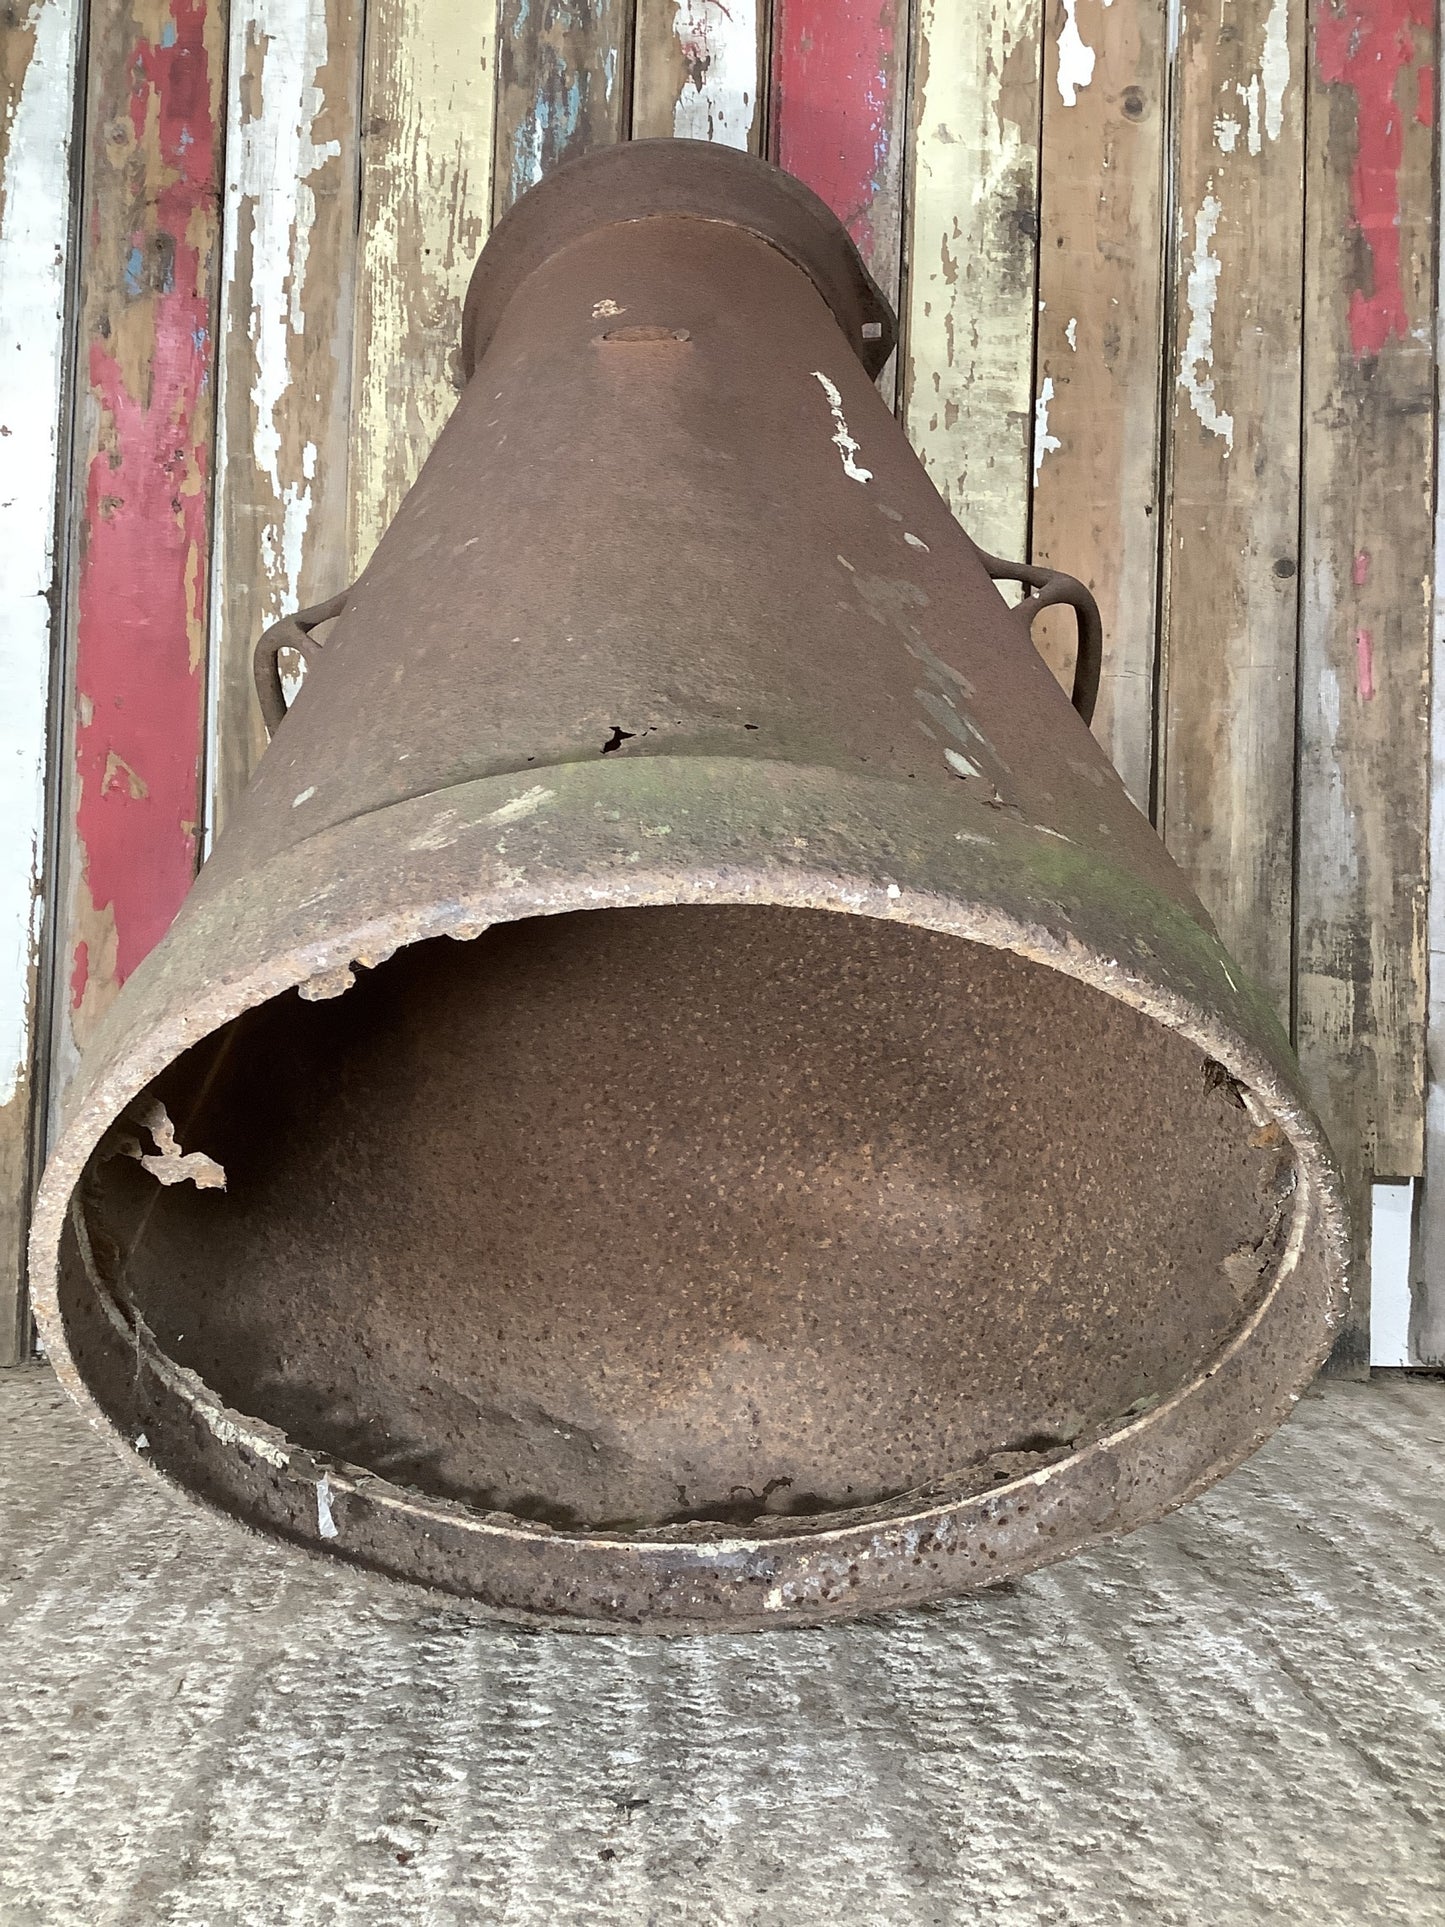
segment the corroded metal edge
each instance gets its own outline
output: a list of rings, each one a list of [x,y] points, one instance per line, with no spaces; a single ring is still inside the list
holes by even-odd
[[[725,222],[745,229],[778,250],[806,275],[831,310],[848,342],[872,378],[880,372],[898,342],[896,317],[851,240],[825,203],[798,180],[755,156],[700,141],[661,139],[629,142],[597,150],[557,169],[518,201],[493,231],[474,271],[463,310],[461,350],[463,374],[470,379],[505,309],[524,280],[569,244],[609,224],[668,216]]]
[[[1289,1242],[1263,1302],[1206,1370],[1147,1414],[1021,1478],[861,1524],[800,1521],[792,1533],[622,1537],[559,1531],[436,1501],[319,1457],[219,1402],[121,1320],[113,1335],[131,1370],[143,1364],[176,1418],[167,1439],[151,1438],[147,1460],[182,1490],[205,1474],[204,1502],[276,1537],[471,1599],[481,1611],[516,1622],[678,1633],[806,1623],[947,1596],[995,1582],[1162,1515],[1246,1457],[1282,1420],[1328,1348],[1343,1305],[1346,1242],[1340,1181],[1269,1010],[1190,911],[1031,826],[955,805],[929,809],[895,783],[792,765],[685,757],[649,759],[647,798],[636,795],[637,772],[590,761],[486,779],[408,801],[320,833],[275,860],[245,887],[199,884],[166,946],[143,966],[111,1024],[44,1179],[31,1244],[37,1320],[59,1377],[132,1462],[138,1454],[74,1361],[60,1296],[59,1254],[72,1198],[96,1145],[117,1116],[178,1053],[242,1012],[296,986],[338,983],[352,966],[431,936],[471,937],[495,922],[572,910],[676,903],[767,904],[878,916],[1005,949],[1085,982],[1191,1040],[1249,1090],[1291,1141],[1299,1179]],[[221,954],[265,960],[216,979],[196,966]],[[371,879],[372,914],[358,914],[355,878]],[[212,1458],[201,1432],[239,1449]],[[317,874],[348,878],[348,887],[314,889]]]

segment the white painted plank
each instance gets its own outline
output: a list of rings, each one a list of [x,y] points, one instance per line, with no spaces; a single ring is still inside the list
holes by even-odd
[[[913,71],[912,205],[909,211],[908,282],[904,297],[903,418],[910,440],[949,506],[983,549],[1022,558],[1027,545],[1034,431],[1033,373],[1041,40],[1039,10],[1021,0],[986,0],[964,7],[947,0],[920,0]]]
[[[671,137],[711,141],[743,150],[758,151],[760,127],[760,25],[758,0],[640,0],[636,12],[632,132],[634,138]]]
[[[18,1351],[22,1319],[23,1247],[30,1178],[31,1109],[44,892],[47,711],[52,657],[52,597],[56,565],[55,527],[64,349],[70,154],[79,0],[24,0],[0,22],[0,1364]]]
[[[265,744],[251,682],[251,650],[261,631],[282,616],[335,592],[346,581],[347,450],[361,41],[360,11],[350,0],[235,0],[230,19],[221,342],[217,427],[217,498],[212,567],[208,758],[208,845]]]
[[[491,222],[497,84],[496,9],[464,0],[370,0],[367,29],[353,412],[350,544],[352,575],[364,566],[456,404],[460,381],[458,351],[462,300]]]

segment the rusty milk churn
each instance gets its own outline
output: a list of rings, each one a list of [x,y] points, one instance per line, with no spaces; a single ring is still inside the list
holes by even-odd
[[[261,1532],[530,1621],[666,1632],[806,1623],[981,1587],[1158,1516],[1234,1466],[1279,1424],[1329,1346],[1344,1291],[1342,1192],[1284,1036],[1088,731],[1101,645],[1092,598],[1072,579],[984,557],[953,520],[873,384],[895,343],[895,321],[835,217],[797,182],[746,155],[670,140],[618,147],[563,169],[521,200],[486,245],[465,307],[462,398],[358,583],[262,639],[257,676],[273,741],[170,934],[126,985],[85,1068],[41,1190],[32,1251],[42,1338],[66,1386],[161,1477]],[[1080,644],[1072,705],[1029,640],[1031,617],[1052,601],[1073,606]],[[288,643],[308,666],[289,711],[276,672]],[[1016,610],[990,578],[1024,584]]]

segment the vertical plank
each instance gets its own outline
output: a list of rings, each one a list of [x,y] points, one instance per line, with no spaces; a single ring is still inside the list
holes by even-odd
[[[499,32],[499,83],[496,114],[493,213],[499,219],[522,193],[563,161],[626,137],[631,124],[630,84],[633,16],[632,0],[501,0]]]
[[[1425,0],[1326,0],[1317,18],[1310,86],[1305,312],[1304,610],[1301,653],[1296,1019],[1301,1060],[1339,1151],[1361,1191],[1368,1179],[1413,1177],[1422,1169],[1429,742],[1427,705],[1432,560],[1435,20]],[[1339,1357],[1361,1369],[1368,1358],[1368,1289],[1357,1291]]]
[[[40,948],[46,875],[47,718],[53,644],[59,435],[64,365],[71,144],[79,0],[33,0],[0,16],[0,827],[0,1365],[16,1363],[26,1350],[24,1252],[34,1151],[37,1077],[42,1061]]]
[[[1031,462],[1041,48],[1038,10],[1024,0],[987,0],[962,8],[947,0],[919,0],[914,61],[907,289],[903,303],[902,410],[909,438],[950,507],[983,548],[1008,556],[1023,557],[1027,547]]]
[[[1154,687],[1161,491],[1160,352],[1163,335],[1167,21],[1164,9],[1100,0],[1052,0],[1048,16],[1043,90],[1038,349],[1034,410],[1032,559],[1082,576],[1096,595],[1103,620],[1105,651],[1094,729],[1140,809],[1150,809],[1154,742]],[[1044,618],[1034,636],[1067,686],[1072,680],[1074,638],[1071,620],[1046,630]]]
[[[1445,370],[1438,357],[1435,372],[1435,443],[1436,487],[1432,611],[1431,726],[1427,940],[1428,958],[1425,1115],[1421,1180],[1415,1186],[1410,1275],[1409,1357],[1412,1364],[1445,1369],[1445,498],[1438,481],[1445,469],[1445,414],[1440,391]],[[1445,250],[1439,246],[1437,226],[1436,269],[1436,326],[1445,314]]]
[[[1410,1232],[1410,1363],[1445,1367],[1445,500],[1438,485],[1435,489],[1435,569],[1433,581],[1432,654],[1430,721],[1430,909],[1428,913],[1428,1004],[1426,1011],[1426,1122],[1422,1178],[1414,1189],[1414,1223]],[[1445,410],[1441,410],[1441,365],[1435,365],[1435,477],[1445,471]],[[1445,316],[1445,248],[1435,250],[1435,316]]]
[[[1283,1022],[1289,1022],[1294,828],[1294,734],[1298,613],[1305,10],[1303,0],[1225,0],[1222,25],[1218,1],[1185,0],[1174,78],[1178,97],[1173,285],[1172,378],[1169,395],[1164,564],[1166,609],[1160,713],[1159,827],[1238,960],[1270,994]]]
[[[421,9],[409,0],[372,0],[368,20],[361,200],[361,258],[357,299],[349,580],[363,567],[455,405],[461,307],[470,275],[490,226],[498,35],[494,10],[463,0],[436,0]]]
[[[775,0],[771,74],[770,144],[776,162],[810,186],[844,222],[880,287],[896,307],[900,298],[910,19],[909,0]]]
[[[347,567],[348,445],[362,27],[360,0],[234,0],[231,17],[216,474],[217,492],[212,576],[210,830],[219,830],[265,744],[250,673],[253,642],[270,622],[341,587]]]
[[[634,36],[632,138],[674,137],[707,140],[755,153],[760,150],[763,125],[762,100],[766,47],[766,0],[760,13],[759,0],[637,0]]]
[[[226,24],[219,0],[96,0],[91,8],[78,350],[72,637],[66,696],[67,753],[62,811],[62,905],[54,1060],[61,1086],[115,992],[167,928],[193,877],[199,845],[218,249],[220,99]]]

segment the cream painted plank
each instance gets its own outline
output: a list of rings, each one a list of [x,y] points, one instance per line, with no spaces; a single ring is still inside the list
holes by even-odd
[[[1192,881],[1236,958],[1269,993],[1283,1022],[1289,1023],[1294,832],[1294,767],[1299,538],[1305,11],[1303,0],[1225,0],[1221,26],[1220,0],[1184,0],[1175,75],[1178,109],[1173,277],[1175,322],[1169,392],[1165,546],[1166,627],[1162,663],[1159,823],[1167,844]]]
[[[0,1365],[16,1363],[28,1348],[24,1255],[34,1155],[39,1149],[40,953],[46,884],[47,721],[56,605],[56,512],[64,371],[71,144],[79,0],[25,0],[0,16]]]
[[[471,272],[489,229],[492,189],[497,46],[496,9],[465,0],[371,0],[368,14],[361,194],[362,256],[357,295],[351,502],[351,575],[361,571],[455,405],[459,379],[458,346],[462,302]]]
[[[1093,727],[1140,809],[1150,808],[1153,758],[1159,518],[1161,500],[1160,355],[1163,328],[1167,29],[1165,10],[1114,0],[1053,0],[1048,10],[1043,84],[1038,366],[1036,374],[1032,559],[1076,574],[1090,585],[1101,608],[1105,656]],[[1076,634],[1072,620],[1050,615],[1035,625],[1035,639],[1066,687],[1071,686]]]
[[[362,43],[361,0],[233,0],[230,31],[219,412],[210,659],[212,722],[208,771],[212,834],[221,827],[266,742],[252,683],[251,656],[258,634],[281,616],[332,593],[347,580],[348,445]]]
[[[637,0],[634,40],[632,138],[674,137],[706,140],[758,153],[762,138],[766,0],[760,13],[759,0]]]
[[[1027,547],[1031,462],[1041,42],[1038,10],[1023,0],[984,0],[964,8],[948,0],[919,0],[913,68],[912,201],[908,219],[908,273],[904,299],[903,418],[911,441],[950,507],[981,547],[1019,558]]]

